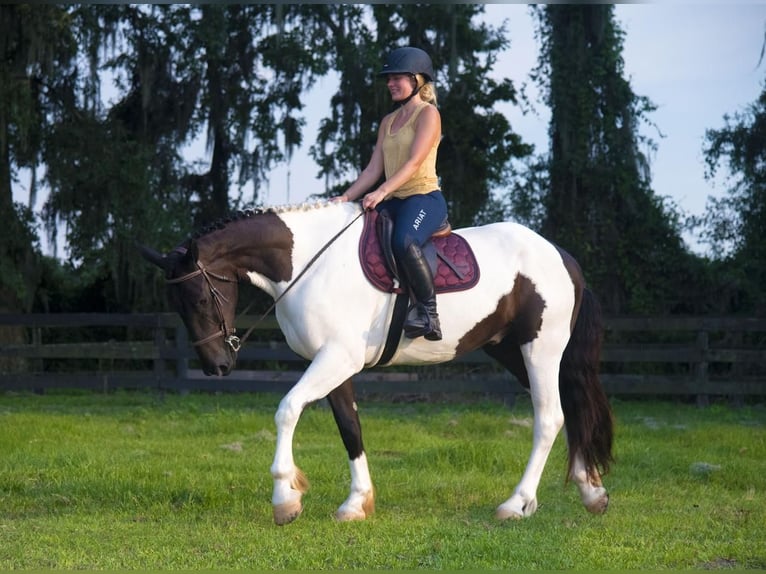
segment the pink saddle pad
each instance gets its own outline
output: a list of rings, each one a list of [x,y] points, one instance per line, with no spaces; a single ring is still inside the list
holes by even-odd
[[[461,236],[454,232],[442,237],[437,237],[432,240],[438,253],[438,264],[434,279],[436,293],[454,292],[469,289],[475,285],[480,275],[478,264],[468,242]],[[359,249],[360,263],[365,275],[372,285],[382,291],[390,293],[399,293],[403,291],[400,287],[394,288],[394,279],[385,260],[376,229],[377,211],[373,210],[365,214],[363,232],[360,240]],[[444,259],[448,260],[450,264],[445,263]]]

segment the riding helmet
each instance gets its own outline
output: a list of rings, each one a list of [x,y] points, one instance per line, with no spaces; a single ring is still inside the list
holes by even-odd
[[[400,74],[405,73],[414,75],[419,74],[423,75],[428,82],[433,82],[435,77],[431,60],[428,54],[424,51],[418,48],[412,47],[402,47],[394,50],[389,54],[378,76],[384,76],[390,74]]]

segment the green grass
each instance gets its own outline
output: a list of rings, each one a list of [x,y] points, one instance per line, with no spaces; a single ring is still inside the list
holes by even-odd
[[[349,467],[329,409],[317,405],[307,410],[299,425],[295,443],[296,460],[312,482],[300,520],[283,528],[272,525],[270,465],[274,447],[273,413],[279,398],[272,395],[168,396],[123,393],[104,395],[60,394],[42,396],[0,395],[0,569],[420,569],[609,569],[766,568],[766,408],[756,405],[734,410],[718,404],[705,409],[669,402],[613,402],[618,422],[616,442],[617,464],[605,480],[612,498],[608,513],[594,517],[584,511],[573,485],[563,485],[565,453],[563,440],[557,441],[538,492],[539,510],[530,520],[500,523],[493,519],[494,508],[509,496],[524,468],[531,444],[531,406],[521,401],[512,411],[494,402],[427,404],[360,403],[367,452],[377,492],[377,513],[364,523],[336,523],[331,516],[347,495]]]

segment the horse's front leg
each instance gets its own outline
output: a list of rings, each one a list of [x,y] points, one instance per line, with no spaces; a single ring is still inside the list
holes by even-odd
[[[296,519],[302,511],[302,496],[308,487],[308,481],[294,462],[292,445],[295,431],[299,418],[306,406],[326,396],[348,378],[360,369],[352,367],[347,355],[342,354],[336,355],[324,348],[314,359],[301,378],[285,396],[280,403],[275,416],[277,432],[276,449],[271,471],[274,482],[272,500],[274,520],[277,525],[286,524]]]
[[[327,397],[349,458],[351,478],[350,494],[346,501],[341,505],[336,513],[336,518],[341,521],[363,520],[374,512],[374,492],[363,444],[361,428],[354,395],[352,380],[348,378],[342,385],[331,392]]]

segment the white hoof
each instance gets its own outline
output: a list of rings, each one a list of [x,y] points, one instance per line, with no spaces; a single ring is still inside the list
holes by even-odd
[[[364,520],[375,512],[374,493],[375,492],[371,491],[365,494],[352,494],[339,508],[335,515],[336,519],[341,522],[356,521]]]
[[[335,514],[335,519],[340,522],[362,521],[368,517],[364,511],[341,507]]]
[[[606,489],[602,487],[598,487],[586,498],[588,499],[583,498],[583,503],[588,512],[595,514],[602,514],[606,512],[609,502],[609,497]]]
[[[281,526],[292,522],[299,517],[303,509],[302,501],[298,499],[288,503],[286,503],[275,505],[273,509],[273,516],[275,524]]]
[[[537,500],[534,498],[524,503],[520,496],[514,495],[509,500],[497,507],[495,514],[496,520],[518,520],[530,516],[536,512],[537,508]]]
[[[273,516],[275,524],[280,525],[284,525],[293,521],[299,517],[303,510],[302,499],[302,495],[309,489],[309,482],[301,470],[296,467],[292,478],[289,485],[289,491],[285,492],[278,498],[273,499],[283,501],[273,503]]]

